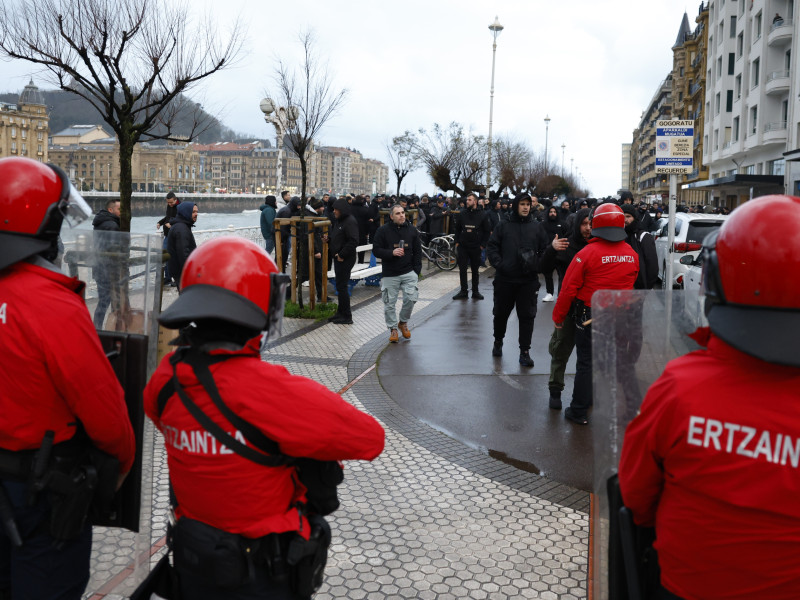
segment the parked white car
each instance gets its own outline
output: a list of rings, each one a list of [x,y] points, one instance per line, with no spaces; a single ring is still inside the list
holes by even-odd
[[[702,284],[702,255],[694,258],[686,253],[680,260],[683,265],[687,268],[683,276],[684,302],[683,308],[686,319],[696,328],[708,325],[704,310],[705,300]]]
[[[668,219],[663,219],[660,230],[655,233],[655,243],[659,266],[659,277],[662,282],[662,289],[667,287],[666,276],[667,262],[671,260],[673,264],[672,286],[679,289],[683,287],[684,275],[688,267],[680,262],[681,256],[690,255],[696,258],[702,246],[703,239],[711,232],[719,228],[728,216],[720,215],[685,213],[676,213],[675,218],[675,235],[673,245],[670,249],[668,242]]]

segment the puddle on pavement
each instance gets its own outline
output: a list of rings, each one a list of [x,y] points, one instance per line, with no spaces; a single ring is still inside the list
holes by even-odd
[[[499,451],[488,449],[488,455],[494,458],[521,470],[539,475],[542,475],[540,469],[534,464],[510,457],[505,453]]]

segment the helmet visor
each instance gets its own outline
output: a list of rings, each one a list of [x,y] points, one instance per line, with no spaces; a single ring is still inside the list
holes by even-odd
[[[267,341],[276,339],[281,336],[282,323],[284,311],[286,292],[291,281],[291,276],[281,273],[271,273],[269,311],[266,332],[262,343],[266,344]]]
[[[67,182],[65,192],[65,196],[59,205],[59,209],[65,221],[70,227],[74,227],[92,216],[92,212],[91,208],[85,200],[71,183]]]

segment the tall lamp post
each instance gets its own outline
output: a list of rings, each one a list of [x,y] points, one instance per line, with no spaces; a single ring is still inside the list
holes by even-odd
[[[107,186],[106,191],[111,191],[110,188],[110,173],[111,163],[108,163],[107,166]]]
[[[96,188],[96,158],[92,158],[92,190],[93,192]]]
[[[493,110],[494,84],[495,69],[496,43],[497,37],[504,28],[499,22],[497,15],[495,21],[488,27],[493,36],[493,49],[492,68],[490,94],[490,111],[489,122],[488,145],[487,170],[486,180],[487,196],[492,183],[491,177],[492,155],[492,132]]]
[[[548,145],[549,127],[550,119],[548,114],[544,120],[546,127],[546,133],[545,156],[545,175],[549,174],[548,151]]]
[[[570,159],[571,161],[571,177],[574,176],[574,157]]]
[[[260,103],[260,109],[264,114],[265,121],[275,127],[276,133],[276,147],[278,151],[277,160],[276,187],[276,195],[280,194],[282,171],[282,162],[284,141],[284,137],[289,127],[298,119],[298,111],[297,107],[278,107],[271,98],[264,98]]]
[[[564,177],[564,157],[565,145],[563,142],[561,146],[562,150],[562,157],[561,170],[561,174],[562,180]]]

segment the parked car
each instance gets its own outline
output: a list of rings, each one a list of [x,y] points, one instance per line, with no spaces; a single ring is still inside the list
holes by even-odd
[[[694,258],[698,256],[704,238],[711,232],[719,229],[727,217],[723,215],[711,215],[696,213],[676,213],[675,218],[675,233],[673,247],[669,248],[668,219],[662,219],[661,226],[655,237],[655,243],[659,266],[659,277],[662,282],[662,288],[667,289],[666,274],[668,260],[672,261],[673,269],[671,286],[679,289],[683,287],[684,275],[688,267],[679,260],[685,255],[690,255]]]
[[[708,325],[704,310],[705,298],[702,285],[702,253],[695,258],[689,254],[684,254],[680,259],[680,263],[687,268],[683,275],[684,302],[683,309],[685,317],[690,324],[696,328]]]

